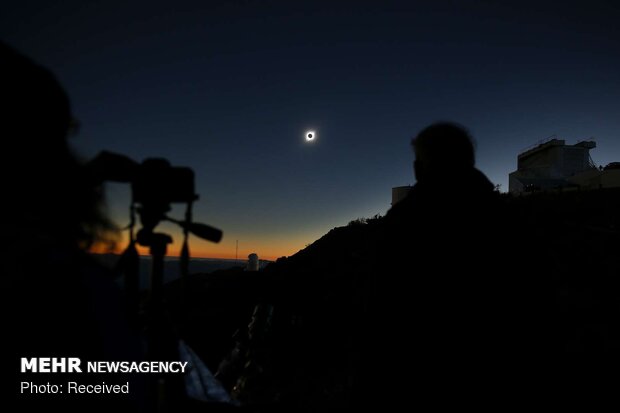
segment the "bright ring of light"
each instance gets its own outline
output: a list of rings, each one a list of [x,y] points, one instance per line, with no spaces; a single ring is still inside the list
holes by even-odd
[[[306,141],[313,141],[316,137],[316,133],[313,131],[308,131],[305,133],[305,137]]]

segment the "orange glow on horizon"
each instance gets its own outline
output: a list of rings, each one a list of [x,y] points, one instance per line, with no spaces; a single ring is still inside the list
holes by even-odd
[[[302,242],[295,243],[278,240],[269,240],[266,242],[252,242],[252,246],[248,247],[240,242],[239,246],[238,259],[245,261],[250,253],[258,253],[259,259],[273,261],[280,257],[293,255],[305,247]],[[222,242],[218,244],[211,243],[193,238],[189,244],[191,258],[198,258],[221,259],[235,259],[235,242]],[[111,253],[116,254],[120,254],[124,251],[128,244],[128,237],[124,232],[114,246],[100,241],[89,248],[89,252],[100,254]],[[172,257],[176,257],[180,256],[182,241],[182,235],[174,236],[174,242],[168,246],[168,251],[167,256]],[[147,247],[138,246],[138,251],[141,256],[149,256],[149,251]]]

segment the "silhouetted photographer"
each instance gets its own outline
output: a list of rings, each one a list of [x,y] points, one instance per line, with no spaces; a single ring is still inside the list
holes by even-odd
[[[425,128],[411,141],[415,156],[414,169],[417,182],[406,198],[392,207],[385,217],[385,229],[375,283],[377,287],[371,309],[371,333],[380,345],[368,348],[370,379],[362,379],[361,386],[367,394],[381,394],[374,401],[383,406],[398,405],[407,399],[417,404],[435,400],[449,403],[449,397],[472,400],[483,400],[497,390],[495,384],[506,365],[498,365],[497,356],[506,351],[507,342],[505,324],[505,280],[497,267],[500,244],[497,219],[500,213],[499,196],[493,185],[475,166],[474,147],[470,135],[462,126],[451,123],[438,123]],[[375,388],[365,388],[371,382]]]
[[[21,358],[33,359],[49,357],[81,359],[84,365],[89,361],[181,360],[192,350],[182,344],[166,320],[167,316],[162,301],[163,267],[167,246],[173,240],[170,236],[156,231],[157,224],[165,220],[181,225],[185,236],[181,259],[186,275],[189,260],[188,233],[217,242],[221,237],[221,231],[192,221],[191,205],[199,196],[195,193],[193,172],[190,168],[172,167],[165,159],[150,159],[138,163],[126,157],[105,152],[85,166],[70,150],[69,137],[77,128],[66,93],[51,73],[0,42],[0,85],[2,104],[1,121],[5,160],[1,163],[4,191],[1,215],[5,218],[1,266],[3,279],[2,313],[6,320],[3,326],[3,387],[18,406],[18,411],[60,410],[66,412],[153,411],[184,410],[189,399],[184,375],[152,376],[135,374],[82,374],[78,372],[51,374],[24,370]],[[118,231],[102,212],[102,182],[110,180],[132,183],[130,245],[123,259],[126,276],[124,296],[118,287],[111,271],[99,265],[87,251],[96,242],[113,243]],[[135,243],[151,248],[153,268],[148,305],[142,310],[138,279],[138,256]],[[128,385],[129,392],[101,395],[68,393],[69,381],[82,385]],[[169,218],[170,203],[182,202],[188,205],[184,220]],[[135,215],[139,216],[141,227],[134,235]],[[199,382],[197,393],[208,392],[198,379],[193,380]],[[197,359],[191,364],[195,368],[201,368]],[[42,393],[31,389],[46,387]],[[60,391],[50,391],[49,383]],[[144,326],[147,334],[138,333]]]
[[[84,252],[96,240],[114,239],[114,227],[101,211],[101,188],[70,150],[68,137],[76,128],[67,96],[52,74],[0,42],[0,84],[2,104],[2,138],[4,159],[2,163],[3,191],[2,215],[5,219],[1,265],[3,278],[2,312],[5,319],[3,334],[4,388],[19,404],[19,411],[39,411],[53,407],[65,411],[82,411],[88,406],[88,411],[138,411],[142,405],[140,384],[135,383],[132,394],[121,397],[109,397],[96,403],[84,396],[64,397],[52,394],[32,395],[20,391],[20,383],[25,380],[38,384],[79,379],[80,384],[88,384],[98,378],[67,374],[61,375],[27,374],[19,373],[21,357],[77,357],[83,360],[109,360],[136,359],[141,356],[139,339],[128,328],[122,309],[122,299],[110,274]],[[115,384],[111,377],[108,384]]]

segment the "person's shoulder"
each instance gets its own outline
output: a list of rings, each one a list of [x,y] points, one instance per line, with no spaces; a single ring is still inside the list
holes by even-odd
[[[385,219],[390,220],[396,219],[403,216],[411,213],[415,205],[415,200],[417,196],[418,189],[416,184],[416,186],[412,187],[406,197],[394,205],[387,211]]]
[[[476,168],[472,168],[467,174],[467,178],[468,184],[476,190],[480,192],[494,192],[495,186],[483,172]]]

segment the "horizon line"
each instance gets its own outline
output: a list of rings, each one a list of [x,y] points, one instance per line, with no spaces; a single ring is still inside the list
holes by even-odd
[[[240,261],[247,262],[249,258],[235,258],[213,257],[191,256],[190,255],[190,259],[206,259],[213,260],[236,261]],[[95,255],[112,255],[121,256],[124,252],[109,251],[105,252],[97,251],[86,251],[87,253]],[[180,258],[180,255],[176,254],[168,254],[163,258]],[[267,261],[274,262],[278,259],[268,258],[260,258],[259,256],[259,261]],[[150,257],[151,255],[147,253],[140,253],[138,250],[138,255],[141,257]]]

